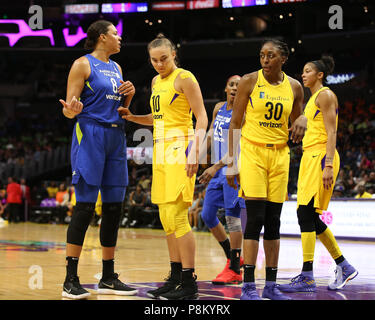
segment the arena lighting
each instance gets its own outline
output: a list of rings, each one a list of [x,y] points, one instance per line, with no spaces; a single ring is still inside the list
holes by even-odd
[[[342,74],[336,74],[328,75],[326,80],[327,84],[337,84],[344,83],[354,78],[357,75],[354,73],[346,73]]]
[[[156,2],[152,3],[152,10],[157,10],[161,11],[168,10],[184,10],[185,8],[185,1],[158,1],[160,2]]]
[[[73,47],[74,46],[80,41],[86,37],[87,37],[87,35],[83,30],[81,26],[79,26],[79,27],[76,34],[70,35],[69,34],[69,28],[65,28],[63,29],[63,33],[66,45],[69,47]],[[117,30],[119,35],[121,36],[123,31],[123,25],[122,20],[119,20],[119,22],[117,26],[116,27]]]
[[[269,0],[223,0],[222,3],[222,7],[224,8],[243,7],[249,6],[266,5],[269,3]]]
[[[193,1],[187,1],[186,5],[186,9],[190,10],[199,9],[214,8],[218,8],[219,6],[219,0],[197,0]]]
[[[275,4],[291,3],[306,2],[308,1],[306,0],[272,0],[272,3]]]
[[[65,5],[65,13],[68,14],[83,14],[98,13],[99,11],[99,5],[97,4],[73,4],[71,5]]]
[[[13,47],[18,41],[20,39],[26,36],[37,37],[42,37],[40,36],[48,37],[52,46],[55,46],[55,43],[52,31],[51,29],[36,30],[32,30],[29,26],[24,20],[18,19],[0,19],[0,24],[8,24],[12,23],[17,24],[19,28],[19,32],[17,33],[0,33],[0,36],[4,36],[8,38],[10,47]]]
[[[148,10],[148,5],[146,2],[140,3],[132,3],[128,2],[130,3],[106,3],[102,4],[101,11],[103,13],[120,13],[139,12],[147,12]]]

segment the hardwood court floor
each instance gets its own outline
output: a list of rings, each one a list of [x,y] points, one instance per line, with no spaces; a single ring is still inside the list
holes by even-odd
[[[60,300],[65,272],[65,246],[67,225],[25,223],[4,225],[0,229],[0,300]],[[166,277],[169,270],[169,261],[164,232],[156,229],[138,229],[120,228],[115,265],[115,271],[120,274],[119,279],[139,289],[139,295],[130,297],[123,297],[108,295],[96,295],[95,290],[101,274],[101,249],[99,239],[99,227],[90,226],[87,233],[78,269],[81,284],[92,293],[90,300],[104,299],[147,300],[146,291],[156,287]],[[344,255],[359,271],[359,276],[351,282],[339,293],[327,292],[326,285],[334,273],[335,264],[321,243],[317,241],[314,266],[314,272],[319,289],[316,295],[295,294],[294,298],[301,299],[333,300],[337,299],[360,300],[375,300],[375,249],[374,242],[347,241],[339,240],[340,247]],[[196,246],[196,270],[201,300],[218,299],[238,300],[241,292],[241,285],[225,286],[212,286],[211,281],[223,268],[226,261],[221,248],[209,232],[195,232]],[[302,262],[302,250],[299,238],[282,237],[280,251],[278,282],[283,283],[299,273]],[[257,288],[261,291],[264,285],[264,252],[261,243],[258,257],[256,273]]]

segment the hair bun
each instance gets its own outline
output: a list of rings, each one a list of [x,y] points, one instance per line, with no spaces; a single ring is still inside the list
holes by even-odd
[[[323,55],[321,58],[321,60],[324,64],[325,65],[326,73],[327,75],[332,73],[334,69],[335,65],[335,63],[333,57],[328,55]]]
[[[161,39],[166,38],[164,34],[162,33],[158,33],[156,37],[157,39]]]

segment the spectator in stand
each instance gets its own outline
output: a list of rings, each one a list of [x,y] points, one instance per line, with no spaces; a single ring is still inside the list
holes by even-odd
[[[74,186],[71,186],[70,189],[70,194],[69,198],[67,214],[65,218],[64,217],[64,222],[69,224],[70,220],[71,222],[71,217],[73,213],[74,208],[76,203],[75,191]]]
[[[368,181],[367,182],[365,186],[367,189],[369,193],[374,194],[375,192],[375,171],[371,171],[373,172],[370,172]]]
[[[1,189],[0,192],[0,219],[3,219],[5,217],[7,206],[7,198],[5,189]]]
[[[31,207],[31,201],[30,188],[27,184],[26,186],[26,181],[23,177],[20,181],[20,185],[22,193],[22,208],[24,213],[25,211],[26,215],[23,217],[25,218],[20,220],[26,221],[28,216],[30,205]]]
[[[354,197],[357,199],[367,199],[372,198],[372,195],[370,193],[366,192],[366,189],[364,185],[360,185],[359,187],[358,185],[358,194]]]
[[[131,159],[129,162],[129,168],[131,168],[129,175],[129,186],[135,186],[137,183],[137,169],[135,164]]]
[[[35,205],[39,206],[44,199],[48,198],[47,186],[46,183],[40,183],[40,184],[36,186],[33,188],[32,197],[33,201],[35,204]]]
[[[147,197],[145,193],[141,184],[138,184],[135,191],[132,191],[129,198],[129,211],[128,217],[129,215],[129,220],[128,222],[130,227],[135,227],[141,225],[143,221],[142,217],[142,213],[144,209]]]
[[[16,180],[15,178],[11,177],[8,178],[7,195],[7,200],[9,211],[9,217],[8,221],[10,222],[14,222],[16,223],[20,221],[20,209],[22,202],[22,193],[20,185]]]
[[[354,192],[357,193],[359,192],[359,187],[361,186],[365,186],[369,178],[369,176],[367,175],[365,170],[362,170],[359,177],[355,177],[354,180],[356,184],[354,188],[353,189]]]
[[[336,182],[335,186],[336,185],[337,186],[339,185],[344,187],[345,179],[345,172],[342,168],[339,172]]]
[[[145,190],[149,189],[150,185],[151,185],[151,181],[149,177],[145,175],[142,175],[140,181],[137,183],[140,184],[142,186],[143,190]]]
[[[59,184],[59,189],[56,195],[56,200],[57,214],[58,222],[62,223],[64,220],[66,216],[68,210],[69,198],[69,193],[64,183]]]
[[[59,203],[56,205],[61,206],[67,206],[69,201],[69,194],[67,189],[64,183],[62,183],[59,185],[59,189],[57,193],[56,194],[56,201]]]
[[[73,213],[73,211],[76,205],[76,199],[74,185],[73,187],[72,185],[70,193],[71,191],[70,199],[67,204],[68,210],[67,208],[66,215],[63,221],[68,224],[71,220],[71,217]],[[102,212],[102,204],[101,193],[99,190],[97,200],[95,204],[95,210],[93,213],[93,218],[91,222],[91,224],[96,225],[100,225],[101,219],[100,219]]]
[[[151,188],[149,187],[146,191],[146,200],[145,207],[143,211],[144,220],[148,222],[147,226],[152,228],[161,226],[161,223],[159,218],[158,207],[157,205],[152,203],[151,198]]]
[[[47,188],[48,196],[50,198],[56,198],[56,195],[58,191],[58,187],[56,186],[56,182],[52,181]]]
[[[353,170],[350,170],[344,181],[344,186],[346,193],[347,196],[352,196],[353,190],[356,184],[355,185],[354,176]]]

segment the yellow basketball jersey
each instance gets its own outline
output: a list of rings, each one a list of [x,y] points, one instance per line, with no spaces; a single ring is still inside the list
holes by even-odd
[[[192,112],[186,97],[183,93],[176,90],[174,86],[174,81],[180,73],[182,78],[189,77],[196,81],[194,75],[190,72],[181,68],[176,68],[169,76],[162,78],[158,75],[152,88],[152,92],[150,100],[150,105],[152,110],[154,130],[153,136],[155,140],[176,137],[186,137],[193,134]]]
[[[305,133],[304,137],[302,141],[303,148],[307,148],[317,144],[326,144],[328,139],[326,129],[324,124],[323,117],[322,113],[320,109],[315,103],[316,98],[321,91],[326,90],[331,90],[327,87],[323,87],[320,89],[311,96],[305,108],[304,113],[308,120],[307,125],[307,129]],[[337,130],[338,118],[338,110],[336,110],[336,128]]]
[[[279,144],[286,143],[289,137],[288,130],[289,116],[292,110],[294,99],[293,91],[287,75],[283,72],[284,80],[278,85],[270,85],[264,77],[261,68],[258,72],[258,78],[250,97],[249,103],[246,108],[245,123],[240,134],[251,141],[268,144]]]

